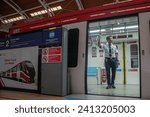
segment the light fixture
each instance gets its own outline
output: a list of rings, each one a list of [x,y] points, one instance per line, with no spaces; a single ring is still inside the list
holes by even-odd
[[[138,25],[134,25],[132,26],[127,26],[126,29],[138,28]]]
[[[110,30],[118,30],[127,29],[131,29],[138,28],[138,25],[135,25],[131,26],[121,27],[117,27]]]
[[[30,14],[32,17],[44,14],[48,13],[47,12],[47,10],[41,10],[42,11],[39,11],[31,13]],[[55,6],[57,7],[53,7],[49,9],[48,10],[49,12],[61,10],[63,8],[60,6]]]
[[[116,27],[112,29],[112,28],[109,30],[120,30],[129,29],[133,29],[138,28],[138,25],[131,25],[133,26],[120,27]],[[102,30],[98,29],[96,30],[90,30],[89,33],[93,33],[104,32],[107,30],[105,29],[100,29]]]
[[[104,32],[107,30],[105,29],[100,29],[102,30],[99,29],[97,30],[92,30],[88,32],[93,33]]]
[[[24,19],[26,18],[22,16],[18,16],[20,17],[16,17],[4,20],[1,20],[2,23],[5,24],[17,21]]]
[[[5,24],[17,21],[24,19],[26,18],[22,16],[18,16],[20,17],[16,17],[4,20],[1,20],[2,23]],[[30,14],[32,17],[44,14],[48,13],[47,12],[47,10],[40,10],[42,11],[39,11],[31,13]],[[60,6],[55,6],[57,7],[53,7],[49,9],[47,9],[51,12],[52,11],[57,11],[62,9],[62,7]]]

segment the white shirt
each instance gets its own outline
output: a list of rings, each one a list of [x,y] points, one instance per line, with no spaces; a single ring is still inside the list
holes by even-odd
[[[109,44],[107,43],[105,44],[101,44],[101,48],[103,48],[105,53],[105,57],[110,58],[109,53]],[[111,56],[112,58],[116,58],[116,53],[118,53],[118,50],[116,46],[111,43]]]

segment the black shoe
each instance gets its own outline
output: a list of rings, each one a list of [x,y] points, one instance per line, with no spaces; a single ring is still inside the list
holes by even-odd
[[[115,89],[116,88],[113,84],[111,87]]]
[[[111,87],[112,86],[107,86],[106,89],[110,89]]]

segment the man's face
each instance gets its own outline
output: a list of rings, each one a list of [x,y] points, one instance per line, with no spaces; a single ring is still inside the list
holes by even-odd
[[[107,41],[110,45],[112,42],[112,38],[111,36],[108,40],[107,38]]]

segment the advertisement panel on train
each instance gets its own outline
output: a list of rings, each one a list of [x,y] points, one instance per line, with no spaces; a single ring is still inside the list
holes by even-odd
[[[38,79],[37,81],[38,69],[38,64],[37,66],[38,60],[38,48],[36,45],[35,47],[21,48],[17,49],[1,50],[0,53],[0,64],[1,62],[0,69],[0,83],[1,87],[17,88],[26,89],[37,90],[38,86],[37,85]],[[32,52],[32,57],[31,55]]]

